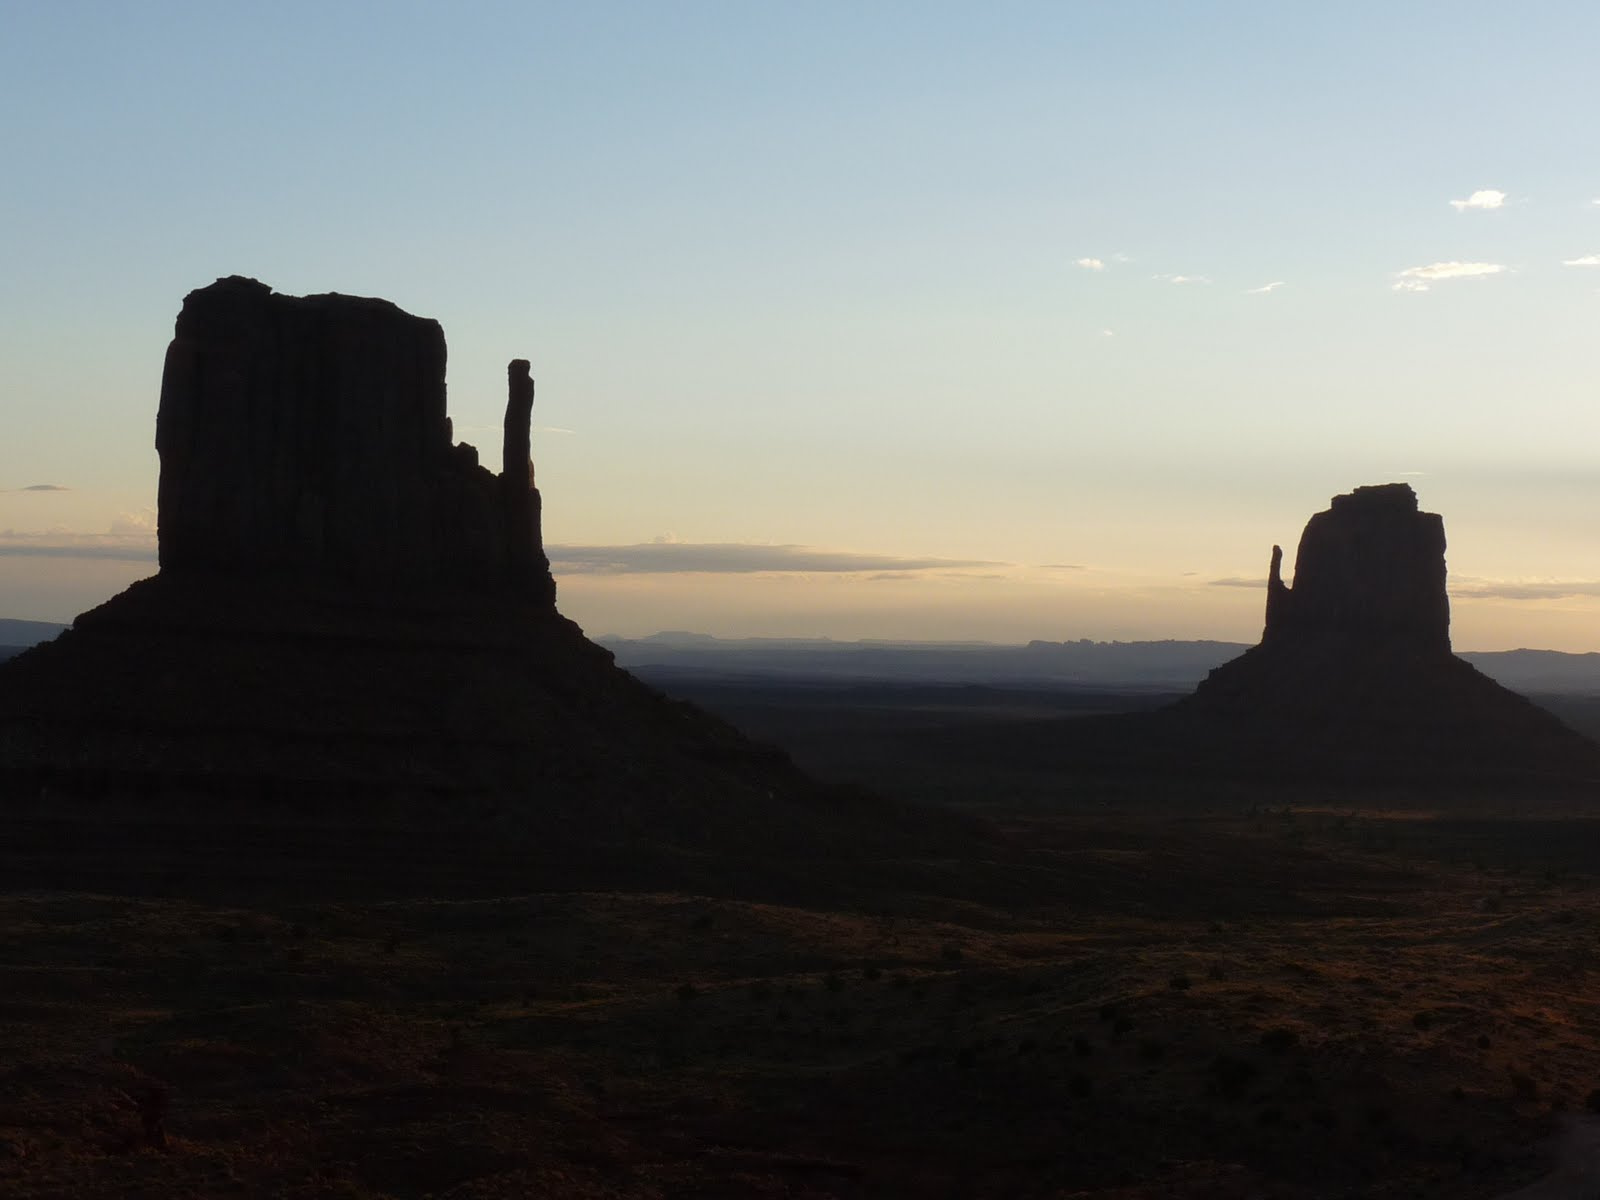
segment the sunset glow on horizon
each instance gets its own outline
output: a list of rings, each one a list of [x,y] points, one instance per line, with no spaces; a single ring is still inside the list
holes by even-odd
[[[17,120],[5,135],[7,267],[0,281],[0,617],[65,621],[154,569],[155,417],[163,355],[183,295],[229,273],[254,276],[281,292],[380,295],[445,327],[455,436],[497,459],[506,360],[529,357],[538,386],[533,449],[561,609],[592,633],[977,640],[1256,639],[1270,546],[1292,550],[1308,517],[1354,487],[1400,480],[1446,522],[1455,648],[1600,650],[1600,410],[1591,380],[1600,303],[1600,173],[1578,137],[1600,94],[1590,58],[1600,12],[1570,4],[1527,15],[1432,5],[1287,12],[1268,6],[836,5],[394,6],[354,3],[224,11],[196,4],[14,6],[0,50],[0,89]]]

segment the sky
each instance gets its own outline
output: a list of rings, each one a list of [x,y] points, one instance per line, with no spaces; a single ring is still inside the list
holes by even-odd
[[[1600,302],[1600,158],[1586,149],[1600,101],[1600,8],[1587,4],[900,3],[442,3],[0,0],[0,616],[66,621],[154,569],[155,415],[163,353],[184,294],[226,274],[252,275],[282,292],[380,295],[445,326],[455,432],[496,458],[507,359],[529,357],[538,383],[533,448],[562,609],[593,634],[685,629],[722,635],[976,640],[1256,638],[1271,545],[1292,549],[1308,516],[1355,486],[1404,480],[1446,521],[1456,648],[1600,650],[1600,406],[1593,403]]]

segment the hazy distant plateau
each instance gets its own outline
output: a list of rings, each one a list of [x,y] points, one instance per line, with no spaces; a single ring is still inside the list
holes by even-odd
[[[1141,642],[1033,641],[1025,645],[950,642],[835,641],[826,639],[724,639],[702,634],[666,632],[635,640],[609,635],[596,639],[614,653],[619,665],[653,682],[767,679],[795,683],[879,682],[1037,688],[1086,688],[1177,693],[1194,688],[1210,671],[1249,649],[1244,643],[1170,640]],[[1502,685],[1520,692],[1553,695],[1600,694],[1600,654],[1521,649],[1501,652],[1466,652],[1459,656]]]
[[[615,654],[617,664],[655,683],[767,680],[796,684],[901,683],[1054,689],[1066,687],[1168,693],[1192,690],[1211,670],[1248,650],[1246,643],[1203,640],[1029,642],[1024,645],[994,643],[762,638],[725,638],[672,630],[637,639],[604,634],[595,640]],[[1544,695],[1600,695],[1600,654],[1521,649],[1495,652],[1466,652],[1458,655],[1501,684],[1519,692]],[[63,631],[66,624],[0,618],[0,662]]]

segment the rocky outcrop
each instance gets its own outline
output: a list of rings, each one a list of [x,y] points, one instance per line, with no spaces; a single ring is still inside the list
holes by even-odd
[[[1260,643],[1211,671],[1190,696],[1157,710],[1052,723],[1047,739],[1038,728],[986,729],[984,736],[997,759],[1049,767],[1065,776],[1249,780],[1277,788],[1290,783],[1384,785],[1435,791],[1442,802],[1474,792],[1590,791],[1600,778],[1600,748],[1548,712],[1490,679],[1451,652],[1443,522],[1438,515],[1421,511],[1411,487],[1400,483],[1355,489],[1309,519],[1299,543],[1293,586],[1282,581],[1282,549],[1274,545],[1267,576],[1265,629]]]
[[[1351,494],[1335,497],[1328,509],[1311,517],[1303,533],[1297,551],[1294,588],[1285,587],[1281,578],[1282,549],[1274,545],[1269,576],[1265,642],[1326,635],[1348,637],[1370,644],[1396,638],[1421,651],[1448,652],[1450,648],[1444,529],[1440,515],[1422,512],[1410,485],[1397,483],[1358,488]]]
[[[530,449],[531,441],[530,423],[535,391],[528,360],[513,360],[508,366],[508,402],[504,420],[503,465],[500,478],[505,518],[508,580],[517,591],[554,605],[554,581],[542,545],[542,503],[535,481]]]
[[[186,296],[166,358],[158,417],[160,562],[165,572],[330,580],[380,591],[438,587],[510,592],[553,605],[555,588],[542,549],[529,449],[532,384],[525,360],[513,362],[503,458],[507,468],[498,479],[481,465],[472,446],[453,446],[445,392],[446,345],[439,323],[407,314],[387,301],[336,295],[287,297],[254,280],[231,276]]]
[[[1266,620],[1262,643],[1210,673],[1195,692],[1148,727],[1165,747],[1183,746],[1178,758],[1281,774],[1391,778],[1600,778],[1600,749],[1528,700],[1503,688],[1451,652],[1443,522],[1439,515],[1422,511],[1410,486],[1395,482],[1339,496],[1308,521],[1299,543],[1293,587],[1281,581],[1281,548],[1274,546],[1267,584]]]
[[[382,301],[341,296],[285,297],[252,280],[230,277],[188,296],[167,356],[158,423],[161,571],[78,618],[72,629],[0,666],[0,862],[10,879],[61,878],[60,870],[194,872],[198,862],[222,882],[284,870],[284,854],[261,855],[255,845],[293,841],[300,876],[380,871],[409,889],[428,871],[449,869],[454,886],[487,886],[486,853],[517,880],[537,860],[540,880],[594,887],[649,860],[693,873],[771,851],[786,858],[867,846],[897,822],[880,805],[834,798],[769,748],[749,742],[724,723],[641,685],[556,611],[529,451],[534,386],[526,360],[511,362],[500,474],[482,468],[473,447],[453,444],[444,404],[445,343],[439,327]],[[380,829],[422,852],[396,865],[375,849]],[[106,847],[91,865],[86,845]]]

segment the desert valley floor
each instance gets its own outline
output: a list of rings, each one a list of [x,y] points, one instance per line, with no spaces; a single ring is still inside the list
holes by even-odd
[[[496,874],[434,837],[266,819],[208,850],[192,828],[184,856],[147,854],[148,874],[118,874],[71,836],[82,825],[44,812],[16,825],[0,852],[11,887],[0,900],[0,1190],[9,1196],[582,1197],[1499,1197],[1548,1173],[1559,1123],[1596,1102],[1600,1057],[1595,947],[1600,939],[1600,823],[1569,797],[1508,816],[1508,799],[1322,788],[1140,785],[1030,777],[945,788],[969,835],[955,851],[873,860],[820,858],[782,871],[753,860],[662,888],[653,864],[601,890],[559,884],[561,868],[533,857]],[[170,829],[122,815],[113,836],[121,848],[166,845]],[[408,880],[423,878],[436,899],[405,898]]]

